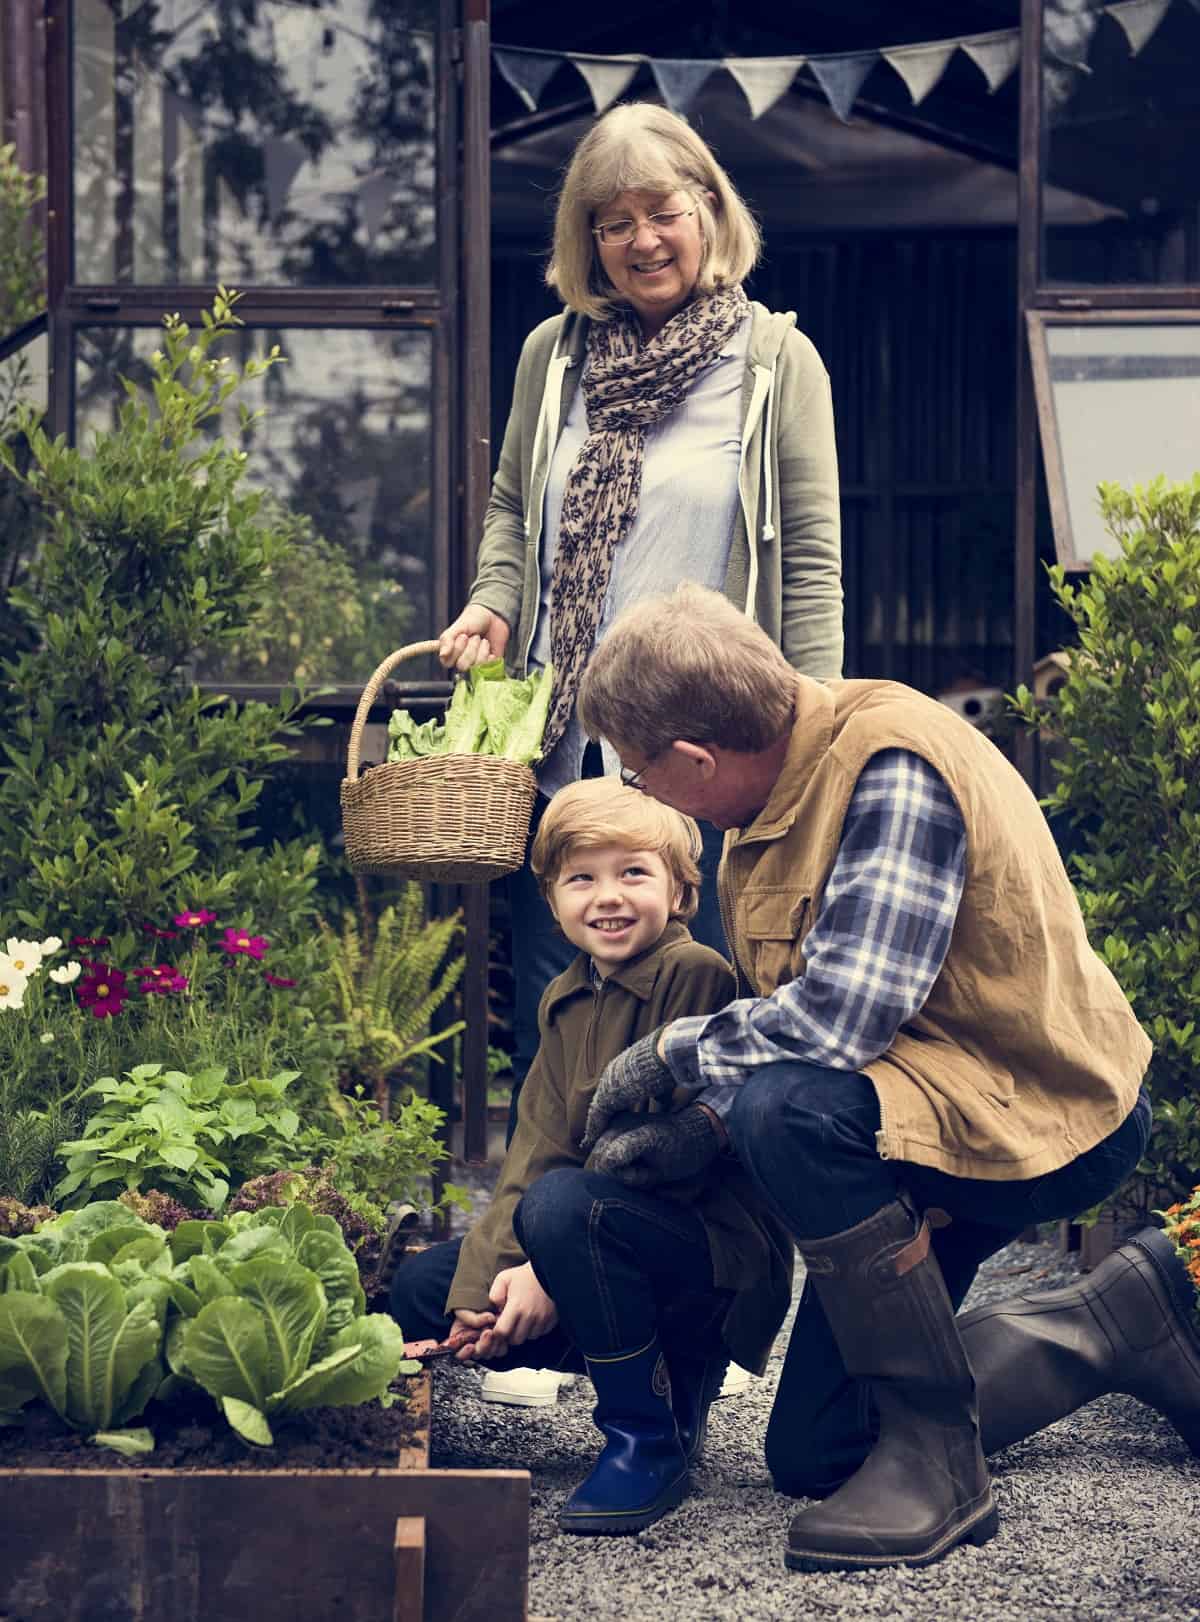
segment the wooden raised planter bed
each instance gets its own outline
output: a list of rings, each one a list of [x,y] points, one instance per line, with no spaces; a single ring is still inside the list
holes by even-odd
[[[1,1469],[0,1477],[0,1613],[4,1622],[301,1622],[526,1622],[530,1475],[516,1470],[439,1470],[429,1469],[431,1378],[427,1371],[412,1379],[410,1401],[423,1420],[417,1440],[402,1449],[395,1469],[229,1471]]]

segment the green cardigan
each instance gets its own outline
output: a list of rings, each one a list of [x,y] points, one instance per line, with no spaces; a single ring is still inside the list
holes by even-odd
[[[841,561],[837,465],[829,378],[816,349],[796,328],[794,313],[776,314],[752,302],[752,324],[742,396],[742,450],[737,517],[724,589],[725,595],[759,622],[798,670],[820,681],[840,677],[843,652]],[[501,616],[512,629],[506,659],[513,674],[524,675],[540,600],[540,548],[545,486],[553,450],[577,387],[586,350],[587,319],[567,313],[542,322],[525,341],[517,370],[511,411],[489,501],[470,600]]]
[[[534,1181],[556,1167],[584,1165],[585,1157],[579,1147],[590,1102],[600,1073],[609,1060],[639,1038],[674,1018],[716,1011],[731,998],[735,981],[726,961],[694,940],[682,924],[671,922],[656,946],[594,985],[590,960],[584,953],[546,989],[539,1012],[541,1043],[520,1094],[517,1124],[490,1207],[465,1237],[445,1310],[487,1310],[490,1285],[498,1272],[526,1261],[513,1232],[512,1217],[521,1196]],[[767,1209],[737,1159],[722,1157],[702,1176],[656,1189],[660,1195],[694,1205],[708,1234],[716,1287],[734,1292],[723,1325],[723,1338],[734,1359],[743,1366],[761,1373],[791,1298],[792,1243],[785,1229]]]

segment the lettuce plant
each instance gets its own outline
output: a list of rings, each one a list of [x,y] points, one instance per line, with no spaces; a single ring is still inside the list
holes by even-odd
[[[151,1452],[154,1440],[147,1428],[128,1428],[128,1421],[140,1415],[166,1374],[162,1358],[170,1260],[163,1235],[114,1202],[102,1202],[75,1216],[44,1224],[35,1233],[0,1241],[0,1423],[12,1423],[25,1403],[40,1398],[67,1423],[94,1441],[131,1455]]]
[[[540,758],[542,737],[550,703],[553,673],[549,666],[521,679],[507,677],[503,661],[498,659],[475,665],[457,685],[443,721],[434,719],[418,725],[408,711],[395,710],[389,720],[389,761],[399,761],[437,754],[485,754],[530,765]]]
[[[333,1219],[299,1205],[238,1213],[228,1221],[187,1219],[168,1235],[115,1200],[101,1202],[45,1223],[34,1233],[0,1241],[0,1422],[12,1423],[24,1405],[39,1398],[93,1441],[132,1454],[152,1451],[152,1432],[128,1426],[154,1397],[165,1400],[182,1384],[204,1388],[242,1438],[262,1446],[274,1441],[268,1419],[319,1406],[390,1400],[387,1388],[396,1375],[419,1367],[405,1360],[403,1332],[387,1315],[367,1315],[357,1267]]]
[[[166,1348],[170,1369],[179,1378],[203,1387],[218,1403],[232,1427],[252,1444],[271,1445],[270,1418],[318,1406],[351,1405],[386,1396],[394,1375],[418,1367],[405,1361],[403,1332],[387,1314],[367,1314],[357,1266],[333,1218],[294,1204],[234,1214],[227,1222],[186,1222],[173,1233],[170,1248],[179,1261],[173,1276],[173,1299],[181,1314],[170,1325]]]

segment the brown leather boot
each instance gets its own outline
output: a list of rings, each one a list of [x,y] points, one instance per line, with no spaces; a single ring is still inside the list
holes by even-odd
[[[1116,1392],[1132,1395],[1166,1416],[1196,1455],[1200,1457],[1200,1321],[1196,1316],[1197,1293],[1172,1244],[1160,1230],[1149,1227],[1118,1248],[1090,1274],[1071,1286],[976,1309],[958,1318],[959,1331],[976,1379],[983,1447],[989,1453],[1023,1439],[1101,1395]]]
[[[880,1417],[879,1441],[859,1471],[830,1498],[801,1512],[791,1523],[785,1563],[796,1570],[864,1569],[933,1563],[962,1540],[982,1545],[998,1530],[998,1519],[979,1439],[974,1383],[938,1263],[931,1251],[928,1226],[904,1198],[885,1207],[857,1226],[823,1241],[799,1241],[800,1250],[848,1372],[871,1381]]]

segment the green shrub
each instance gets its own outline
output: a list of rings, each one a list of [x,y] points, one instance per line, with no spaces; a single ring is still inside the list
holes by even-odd
[[[1102,513],[1121,550],[1113,560],[1097,556],[1089,576],[1075,584],[1058,566],[1050,570],[1053,593],[1079,632],[1065,682],[1053,700],[1040,707],[1025,687],[1018,691],[1015,706],[1027,724],[1044,729],[1054,742],[1052,764],[1058,780],[1044,806],[1073,825],[1073,875],[1092,942],[1123,988],[1155,1047],[1147,1078],[1156,1123],[1142,1173],[1141,1204],[1158,1204],[1191,1188],[1200,1174],[1200,763],[1200,480],[1172,485],[1160,479],[1142,489],[1101,485]]]
[[[214,351],[238,325],[233,296],[221,293],[199,332],[168,316],[148,398],[128,382],[117,428],[80,449],[47,437],[30,409],[17,412],[31,464],[24,475],[14,449],[0,441],[0,462],[31,491],[49,524],[50,538],[9,600],[26,617],[36,645],[0,666],[0,883],[10,916],[28,928],[116,936],[200,903],[276,937],[296,938],[311,929],[315,860],[299,841],[269,850],[252,847],[254,803],[300,725],[298,693],[285,694],[279,705],[224,703],[202,695],[189,677],[195,649],[228,645],[262,614],[270,593],[267,571],[286,552],[287,536],[264,520],[264,496],[245,487],[246,452],[206,433],[246,384],[280,361],[278,351],[233,370]]]

